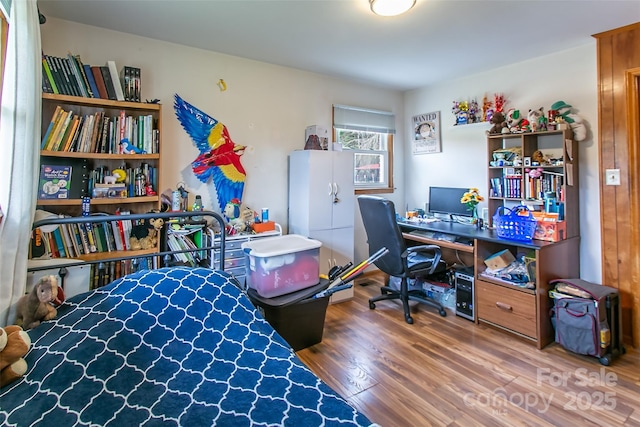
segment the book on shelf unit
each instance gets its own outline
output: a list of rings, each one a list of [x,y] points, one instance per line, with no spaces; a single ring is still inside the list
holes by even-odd
[[[71,186],[72,170],[72,166],[64,166],[43,164],[41,167],[38,197],[40,199],[69,199],[69,191]]]
[[[99,66],[91,66],[91,72],[95,81],[98,92],[99,98],[104,99],[109,99],[108,93],[105,84],[102,74],[101,67]]]
[[[118,71],[114,60],[108,60],[106,64],[108,68],[116,97],[116,100],[121,101],[125,101],[124,94]]]
[[[117,100],[117,98],[115,90],[110,71],[108,66],[101,66],[100,68],[105,85],[108,95],[108,99],[113,100]]]

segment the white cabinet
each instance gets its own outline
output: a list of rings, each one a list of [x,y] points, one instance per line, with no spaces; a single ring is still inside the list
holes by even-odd
[[[297,234],[313,238],[323,243],[320,252],[320,274],[327,274],[330,268],[336,265],[343,265],[353,260],[354,252],[354,216],[355,198],[353,180],[353,154],[349,152],[313,150],[299,150],[291,153],[289,160],[289,233]],[[338,292],[332,296],[332,303],[353,297],[353,289]]]

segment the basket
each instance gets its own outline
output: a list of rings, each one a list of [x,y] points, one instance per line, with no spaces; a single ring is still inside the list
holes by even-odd
[[[533,216],[530,210],[526,206],[520,205],[511,209],[501,206],[497,209],[493,219],[494,228],[500,238],[522,241],[532,241],[537,224],[537,220]]]

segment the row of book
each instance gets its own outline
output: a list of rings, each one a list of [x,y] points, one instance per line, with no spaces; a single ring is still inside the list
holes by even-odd
[[[91,265],[89,289],[95,289],[103,286],[125,275],[133,273],[142,270],[149,270],[157,267],[157,260],[153,257],[141,257],[139,258],[111,261]]]
[[[207,263],[206,266],[210,266],[213,261],[210,258],[208,251],[197,251],[203,247],[213,246],[212,237],[206,232],[205,227],[196,225],[189,228],[183,228],[179,231],[171,230],[167,233],[166,243],[169,251],[176,251],[173,257],[177,263],[193,267],[196,266],[203,266],[203,263]],[[186,252],[178,252],[180,251],[188,251]]]
[[[119,74],[115,62],[110,60],[103,66],[92,66],[82,63],[80,56],[69,53],[66,57],[59,57],[43,54],[42,60],[43,84],[43,92],[56,94],[134,102],[141,102],[141,71],[139,67],[124,66]]]
[[[109,117],[102,111],[83,115],[70,110],[65,110],[59,104],[55,109],[41,142],[41,149],[47,151],[117,154],[122,154],[134,147],[144,153],[158,153],[159,147],[159,131],[157,127],[157,122],[152,115],[143,115],[136,117],[129,115],[122,109],[117,116]]]
[[[540,177],[532,177],[528,174],[524,174],[524,183],[523,180],[523,175],[518,174],[512,175],[506,175],[501,178],[497,177],[490,180],[491,190],[491,195],[494,197],[517,198],[531,200],[543,200],[546,193],[555,192],[558,200],[562,200],[563,175],[549,172],[545,172]]]
[[[131,220],[124,219],[122,220],[99,223],[79,223],[61,224],[52,231],[34,230],[32,238],[31,257],[40,257],[47,254],[50,258],[77,258],[83,255],[102,252],[122,251],[131,249],[129,239],[133,225]],[[124,217],[128,212],[122,212]]]

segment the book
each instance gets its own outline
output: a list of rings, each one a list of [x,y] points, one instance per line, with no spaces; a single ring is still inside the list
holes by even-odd
[[[128,66],[124,66],[120,72],[120,78],[122,83],[125,101],[133,101],[133,87],[132,82],[133,84],[132,68]]]
[[[72,166],[46,165],[46,164],[41,166],[40,178],[38,196],[39,199],[68,199],[71,186],[71,176]]]
[[[78,85],[77,81],[74,77],[68,58],[64,57],[55,58],[59,61],[65,80],[70,89],[71,95],[76,96],[83,96]]]
[[[72,143],[76,133],[81,120],[80,116],[75,116],[69,128],[69,131],[66,136],[63,144],[64,144],[61,151],[69,152],[71,149]]]
[[[91,66],[91,69],[98,92],[98,98],[105,99],[109,99],[108,93],[105,84],[102,74],[101,67],[97,66]]]
[[[59,116],[63,110],[62,109],[58,104],[55,109],[48,127],[42,140],[41,145],[41,150],[44,150],[47,145],[49,139],[54,127],[57,122]]]
[[[121,101],[125,100],[122,86],[116,66],[115,61],[109,60],[107,64],[116,96],[116,100]]]
[[[63,110],[57,119],[52,132],[49,137],[46,145],[44,150],[50,151],[54,151],[61,129],[64,125],[66,119],[69,115],[70,111]]]
[[[137,68],[133,68],[134,73],[133,82],[133,88],[134,96],[133,100],[136,102],[142,102],[141,99],[141,69],[136,67]]]
[[[108,96],[108,99],[113,100],[117,100],[114,86],[108,66],[101,66],[100,68],[101,72],[105,85]]]
[[[91,66],[87,64],[83,64],[84,72],[88,84],[93,98],[99,98],[101,97],[99,93],[99,92]]]
[[[58,61],[52,56],[48,55],[44,55],[46,61],[49,66],[52,76],[54,80],[59,91],[59,94],[70,95],[70,90],[67,86],[63,76],[62,71],[58,67]]]
[[[82,74],[84,70],[80,68],[77,59],[70,53],[68,53],[66,58],[65,58],[69,66],[73,83],[77,90],[79,96],[86,97],[90,97],[84,82],[84,78]]]
[[[52,89],[51,93],[58,94],[60,93],[48,63],[46,59],[43,57],[42,61],[43,67],[44,70],[50,85]]]
[[[42,89],[43,93],[54,93],[53,88],[49,79],[47,75],[47,71],[45,68],[45,63],[43,60],[42,65]]]
[[[72,120],[73,116],[73,112],[69,111],[66,115],[58,131],[55,136],[55,138],[52,142],[52,146],[51,151],[60,151],[61,149],[62,142],[67,132],[67,128],[68,128]]]

